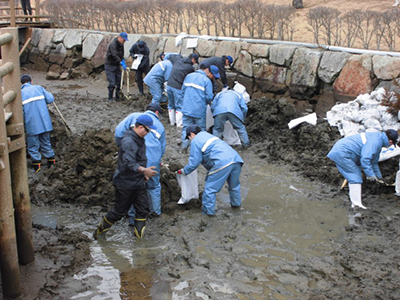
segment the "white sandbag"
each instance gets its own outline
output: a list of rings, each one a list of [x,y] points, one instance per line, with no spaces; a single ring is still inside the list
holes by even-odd
[[[317,117],[316,113],[312,113],[312,114],[307,115],[303,117],[298,118],[290,121],[288,124],[289,129],[291,129],[295,127],[304,122],[306,122],[310,124],[315,126],[317,122]]]
[[[359,127],[360,127],[359,123],[355,123],[350,121],[343,120],[342,123],[342,128],[339,128],[341,135],[346,137],[349,136],[359,133]]]
[[[181,189],[181,197],[177,203],[178,204],[183,204],[187,203],[192,199],[198,199],[199,195],[198,186],[198,178],[197,169],[188,175],[178,174],[177,175],[177,180],[179,185]]]
[[[133,70],[137,70],[139,67],[142,60],[144,56],[143,54],[135,54],[135,58],[136,57],[133,61],[131,68]]]
[[[223,138],[224,141],[230,145],[241,145],[241,142],[238,134],[236,130],[234,130],[232,124],[228,121],[226,121],[224,125]]]
[[[396,156],[400,155],[400,147],[392,145],[389,147],[383,147],[380,154],[379,161],[379,162],[384,161]]]
[[[176,35],[175,42],[175,47],[179,47],[181,45],[182,41],[184,38],[190,36],[187,33],[183,32],[181,32],[177,37]]]
[[[241,94],[243,97],[246,103],[247,104],[250,100],[250,96],[246,91],[246,87],[238,82],[236,80],[234,85],[233,90]]]
[[[380,123],[377,119],[368,119],[363,123],[366,128],[366,131],[372,132],[377,131],[382,131],[383,128],[382,127]]]

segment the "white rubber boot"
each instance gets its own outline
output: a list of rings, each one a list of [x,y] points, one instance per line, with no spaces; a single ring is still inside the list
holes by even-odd
[[[367,209],[367,207],[363,206],[361,199],[361,184],[350,184],[349,182],[349,196],[352,203],[352,208],[356,207],[355,206],[365,209]]]
[[[169,117],[170,123],[173,127],[175,125],[176,121],[176,116],[175,109],[170,109],[168,110],[169,112]]]
[[[183,116],[182,112],[176,111],[176,123],[177,127],[181,127],[183,126],[182,124],[182,120]]]
[[[400,0],[396,0],[395,4],[391,5],[394,6],[398,6],[400,4]]]

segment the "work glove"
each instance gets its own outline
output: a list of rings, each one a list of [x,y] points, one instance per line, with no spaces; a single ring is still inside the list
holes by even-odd
[[[120,63],[120,64],[125,72],[126,68],[127,70],[127,66],[124,58]]]
[[[183,175],[184,175],[184,173],[182,169],[178,169],[180,170],[176,171],[176,174]]]
[[[367,180],[373,182],[375,182],[379,179],[375,176],[370,176],[366,178]]]

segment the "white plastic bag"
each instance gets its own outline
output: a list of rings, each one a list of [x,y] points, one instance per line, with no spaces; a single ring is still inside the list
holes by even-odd
[[[232,146],[233,145],[241,145],[241,143],[237,130],[233,129],[233,128],[232,124],[228,121],[226,121],[224,125],[223,138],[225,142]]]
[[[177,204],[183,204],[187,203],[192,199],[197,199],[199,196],[198,186],[198,182],[197,169],[188,175],[178,174],[177,173],[177,178],[179,185],[181,188],[181,197]]]
[[[133,70],[137,70],[139,67],[144,55],[142,54],[137,54],[135,55],[136,57],[133,61],[131,68]]]
[[[295,127],[304,122],[306,122],[310,124],[315,126],[317,122],[317,117],[316,113],[312,113],[312,114],[307,115],[303,117],[298,118],[290,121],[288,124],[289,129],[291,129]]]

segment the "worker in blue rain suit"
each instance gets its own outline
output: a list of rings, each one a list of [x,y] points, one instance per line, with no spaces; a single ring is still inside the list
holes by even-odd
[[[227,78],[225,68],[232,65],[234,61],[232,57],[230,56],[223,55],[222,57],[211,57],[206,59],[201,63],[204,63],[210,65],[214,65],[218,67],[221,80],[222,83],[224,88],[228,88]],[[217,86],[214,80],[213,83],[214,92],[217,92]]]
[[[353,207],[358,207],[366,209],[361,200],[361,185],[363,182],[361,169],[363,170],[368,181],[381,182],[382,176],[378,164],[380,154],[382,147],[387,147],[397,143],[398,135],[397,131],[391,129],[384,132],[366,132],[345,137],[337,141],[327,156],[329,158],[334,161],[339,171],[349,183],[349,196]]]
[[[150,68],[150,60],[149,56],[150,54],[150,50],[146,43],[143,41],[139,40],[139,41],[132,45],[132,46],[129,51],[130,52],[130,56],[134,59],[138,59],[138,55],[143,55],[143,56],[139,65],[136,71],[136,82],[137,82],[140,95],[144,95],[143,84],[143,74],[147,74],[149,72]]]
[[[161,161],[166,149],[166,138],[164,126],[159,119],[160,118],[162,109],[158,103],[151,103],[146,107],[146,111],[143,113],[136,112],[129,115],[117,125],[115,132],[115,137],[117,146],[120,146],[122,138],[131,125],[135,123],[138,117],[142,115],[146,115],[150,116],[156,129],[151,130],[150,134],[145,136],[147,164],[147,167],[154,166],[154,170],[158,173],[146,182],[146,187],[150,197],[150,208],[151,216],[159,216],[161,213],[161,194],[160,171]],[[135,212],[133,205],[128,213],[130,217],[130,224],[134,226]]]
[[[198,63],[199,56],[195,52],[186,57],[178,59],[173,62],[173,68],[171,72],[170,77],[167,83],[168,107],[170,123],[172,125],[182,126],[182,103],[183,99],[182,86],[183,82],[188,74],[195,72],[194,64]]]
[[[122,73],[121,66],[125,71],[127,67],[124,58],[124,44],[128,39],[127,33],[121,32],[109,45],[107,50],[105,62],[105,70],[107,78],[108,84],[108,98],[110,102],[115,102],[113,98],[114,88],[116,91],[115,95],[117,102],[119,99],[120,85]]]
[[[93,234],[94,239],[96,239],[110,229],[114,223],[118,221],[126,215],[133,204],[137,213],[135,221],[134,232],[137,237],[142,238],[144,233],[146,223],[146,219],[150,212],[147,191],[144,183],[156,174],[155,167],[146,167],[147,163],[146,153],[145,136],[149,134],[150,130],[156,129],[150,116],[144,114],[138,117],[135,124],[126,132],[120,144],[118,155],[118,165],[113,177],[113,184],[116,189],[114,207],[108,211],[99,224]]]
[[[182,148],[185,152],[189,146],[190,141],[186,139],[186,128],[190,125],[198,125],[202,130],[206,130],[206,115],[207,105],[211,103],[214,95],[213,93],[212,80],[215,78],[219,78],[218,68],[215,66],[210,66],[202,63],[199,70],[186,76],[182,87],[183,97],[182,112],[183,116],[182,121],[183,128],[182,129]]]
[[[55,155],[51,145],[50,132],[53,130],[51,118],[46,104],[54,103],[54,96],[39,85],[32,85],[32,78],[28,75],[22,75],[20,79],[25,129],[27,140],[27,150],[31,158],[33,167],[36,173],[41,170],[41,164],[42,154],[47,160],[48,168],[55,164]]]
[[[219,93],[216,95],[211,106],[212,111],[214,119],[213,135],[222,138],[225,122],[228,121],[232,124],[233,128],[237,131],[243,147],[245,148],[250,146],[250,142],[248,136],[244,123],[245,118],[248,110],[246,102],[241,94],[233,90],[228,90]]]
[[[161,61],[154,65],[148,74],[144,77],[144,83],[148,86],[149,90],[152,95],[152,102],[160,104],[161,103],[166,102],[166,96],[164,92],[164,84],[169,78],[173,67],[172,62],[168,59],[164,59],[166,60]]]
[[[177,171],[178,174],[188,175],[192,172],[201,164],[206,168],[208,172],[205,181],[205,185],[202,197],[202,213],[211,216],[215,216],[216,195],[222,188],[227,181],[230,199],[230,204],[232,208],[239,208],[241,205],[240,182],[240,176],[243,160],[235,150],[225,142],[214,136],[204,131],[197,125],[191,125],[186,128],[187,138],[191,140],[191,145],[189,161],[184,168]]]

